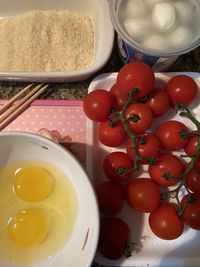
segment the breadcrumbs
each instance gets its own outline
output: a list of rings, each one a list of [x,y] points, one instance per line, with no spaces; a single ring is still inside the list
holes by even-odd
[[[36,72],[63,71],[71,71],[84,69],[92,63],[94,51],[94,32],[92,18],[80,12],[65,10],[61,11],[57,10],[39,11],[34,10],[15,17],[0,19],[0,71],[32,71]]]

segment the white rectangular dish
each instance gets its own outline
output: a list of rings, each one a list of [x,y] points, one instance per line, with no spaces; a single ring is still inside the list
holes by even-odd
[[[200,263],[200,255],[199,251],[200,245],[200,231],[193,230],[186,227],[182,236],[177,239],[170,241],[161,240],[152,233],[148,224],[148,214],[144,214],[134,211],[125,203],[124,207],[117,217],[122,218],[129,225],[132,230],[132,240],[136,245],[131,257],[127,259],[124,258],[119,260],[112,261],[105,258],[98,252],[96,254],[95,261],[100,264],[106,266],[147,267],[199,267]],[[102,168],[102,162],[106,154],[116,150],[116,148],[110,148],[103,145],[97,140],[96,128],[97,124],[87,119],[87,157],[86,162],[87,170],[91,178],[94,185],[100,182],[106,181]],[[91,83],[89,87],[89,92],[99,88],[108,90],[115,83],[116,79],[117,73],[108,73],[96,77]],[[152,129],[160,122],[167,119],[173,119],[180,120],[192,129],[195,127],[186,119],[174,114],[174,112],[168,112],[167,115],[164,115],[157,119],[155,124],[153,124]],[[178,73],[156,73],[156,85],[158,86],[163,84],[171,77]],[[198,91],[198,95],[191,107],[194,114],[199,121],[200,117],[200,91]],[[186,74],[194,78],[200,88],[200,73],[182,73],[180,74]],[[123,151],[123,148],[117,149]],[[146,170],[144,166],[144,173]],[[146,175],[142,177],[148,177]]]
[[[68,82],[84,80],[88,78],[105,65],[109,58],[111,54],[113,46],[114,40],[114,30],[110,19],[107,0],[83,0],[85,1],[77,0],[60,0],[56,1],[52,0],[36,0],[32,1],[18,0],[0,0],[0,18],[11,17],[22,14],[29,11],[34,10],[74,10],[82,12],[88,15],[93,19],[94,23],[94,56],[92,64],[89,67],[79,71],[59,72],[0,72],[0,80],[32,81],[55,82]],[[26,51],[24,51],[24,56],[26,56]]]

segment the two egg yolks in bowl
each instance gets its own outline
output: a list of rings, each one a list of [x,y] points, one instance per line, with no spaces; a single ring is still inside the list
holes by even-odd
[[[50,258],[58,252],[63,247],[70,237],[74,227],[78,208],[76,194],[70,179],[59,168],[52,164],[46,162],[26,161],[12,163],[2,168],[0,172],[0,234],[1,238],[0,247],[0,257],[18,263],[30,263],[42,261]]]

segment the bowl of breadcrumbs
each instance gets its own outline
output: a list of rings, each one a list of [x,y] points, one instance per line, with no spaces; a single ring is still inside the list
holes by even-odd
[[[107,0],[75,0],[71,1],[61,0],[53,1],[45,0],[41,1],[37,0],[24,2],[23,0],[0,0],[1,9],[0,12],[0,80],[11,80],[57,82],[86,80],[105,65],[111,54],[114,41],[114,30],[110,19]]]

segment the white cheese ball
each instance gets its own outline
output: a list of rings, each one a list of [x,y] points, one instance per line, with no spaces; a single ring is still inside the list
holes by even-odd
[[[174,6],[170,3],[166,2],[160,2],[162,3],[158,3],[153,7],[152,16],[152,20],[156,28],[161,31],[164,32],[171,30],[175,27],[176,21],[176,10]]]
[[[150,29],[150,24],[148,20],[147,19],[139,18],[132,19],[128,18],[129,19],[125,19],[124,24],[124,26],[125,30],[130,37],[134,40],[140,42],[143,38],[148,32]]]
[[[127,3],[125,4],[124,5],[124,9],[123,11],[125,15],[125,17],[133,18],[136,17],[144,16],[146,13],[146,8],[143,0],[130,0],[125,2]]]
[[[191,31],[188,27],[184,26],[179,26],[177,29],[168,35],[168,40],[170,44],[171,47],[177,49],[182,47],[186,45],[192,41],[192,39],[193,35]]]
[[[160,2],[166,2],[166,0],[144,0],[146,5],[146,6],[151,8],[156,4]],[[173,1],[171,0],[167,0],[167,2]]]
[[[176,9],[177,13],[177,15],[179,18],[181,22],[186,24],[189,23],[192,17],[194,9],[194,7],[191,2],[187,1],[189,2],[186,2],[178,1],[174,3],[174,5]]]
[[[169,47],[165,39],[165,38],[162,37],[158,35],[154,34],[152,35],[151,35],[144,40],[142,44],[145,48],[147,48],[161,51],[162,50],[168,50],[169,48]]]

